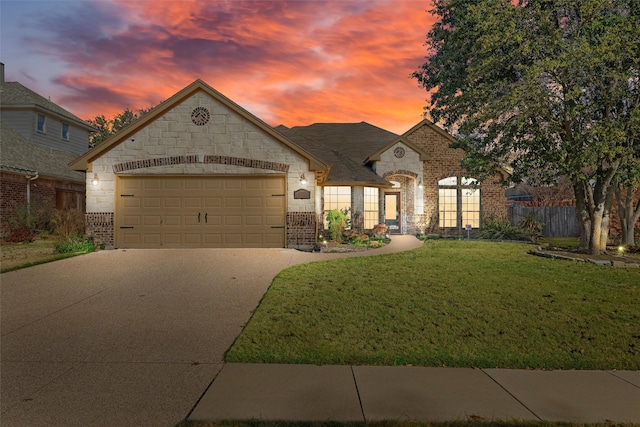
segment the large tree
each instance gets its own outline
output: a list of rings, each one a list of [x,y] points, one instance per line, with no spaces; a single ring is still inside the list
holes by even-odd
[[[563,175],[570,180],[575,194],[578,219],[581,226],[581,248],[591,253],[605,251],[609,228],[609,215],[621,168],[630,163],[637,151],[640,122],[640,1],[629,0],[434,0],[433,13],[440,18],[427,35],[428,56],[426,62],[413,75],[429,93],[427,114],[457,136],[459,146],[468,152],[463,165],[478,174],[489,173],[492,165],[509,166],[513,172],[511,179],[516,183],[523,179],[549,184]]]

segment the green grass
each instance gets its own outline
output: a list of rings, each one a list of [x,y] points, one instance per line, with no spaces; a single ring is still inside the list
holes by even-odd
[[[56,253],[55,250],[56,241],[48,236],[46,237],[37,237],[33,242],[23,243],[3,243],[0,247],[1,262],[0,263],[0,273],[4,273],[72,257],[91,252],[88,248],[79,248],[71,253]]]
[[[391,255],[343,259],[296,266],[283,271],[276,278],[248,324],[226,355],[226,362],[394,365],[567,369],[640,369],[640,269],[621,269],[537,257],[526,254],[531,245],[505,243],[433,240],[416,250]]]

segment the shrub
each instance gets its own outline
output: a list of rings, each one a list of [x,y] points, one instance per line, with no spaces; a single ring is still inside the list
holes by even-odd
[[[543,224],[535,215],[531,214],[526,214],[520,223],[520,227],[528,236],[533,242],[536,242],[538,238],[542,236]]]
[[[60,238],[55,241],[54,245],[54,249],[55,253],[64,254],[62,253],[85,252],[93,252],[95,249],[95,245],[92,237],[85,238],[82,236],[72,236],[70,237]]]
[[[52,223],[54,227],[54,239],[55,237],[54,249],[56,253],[85,252],[90,252],[94,250],[95,246],[92,238],[84,238],[84,216],[82,212],[78,210],[56,210],[52,216]]]
[[[53,227],[53,233],[56,238],[63,239],[84,235],[84,216],[82,212],[78,210],[73,209],[71,210],[58,210],[54,211],[51,220]]]
[[[28,204],[25,203],[15,206],[13,213],[3,217],[3,221],[6,222],[8,231],[3,239],[8,242],[32,242],[38,231],[51,231],[51,222],[50,224],[51,213],[50,209],[44,206],[40,206],[36,203]]]
[[[328,225],[330,235],[333,240],[340,243],[342,242],[342,235],[344,230],[347,225],[347,214],[343,210],[335,209],[327,212],[327,216],[326,217]]]
[[[475,237],[480,239],[499,240],[526,240],[528,235],[520,228],[512,224],[505,218],[500,218],[492,217],[485,220],[483,228],[476,233]]]

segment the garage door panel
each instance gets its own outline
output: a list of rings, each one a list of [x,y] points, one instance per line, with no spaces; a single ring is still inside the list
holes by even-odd
[[[162,204],[162,198],[160,197],[144,197],[142,200],[142,207],[146,209],[151,208],[161,208]]]
[[[223,208],[226,209],[238,209],[242,208],[242,198],[240,197],[225,197],[223,203]]]
[[[168,208],[181,208],[182,206],[182,199],[178,197],[166,197],[162,200],[164,204],[163,207]]]
[[[143,215],[143,220],[141,225],[146,227],[153,226],[160,226],[161,224],[161,217],[158,215]]]
[[[227,226],[238,226],[242,225],[242,217],[239,215],[225,215],[224,218],[224,225]]]
[[[189,209],[197,208],[201,208],[202,206],[202,199],[199,197],[185,197],[183,200],[184,204],[184,208]]]
[[[125,197],[127,198],[122,198],[122,201],[123,207],[130,208],[140,208],[142,200],[139,198]]]
[[[116,245],[120,247],[284,247],[284,226],[286,214],[285,177],[280,176],[253,176],[236,177],[232,176],[184,177],[151,176],[118,177],[118,187],[116,221]],[[120,229],[124,226],[133,228]],[[124,193],[127,197],[120,197]]]
[[[170,226],[168,227],[175,226],[181,226],[182,224],[182,216],[178,215],[166,215],[163,217],[164,225],[166,226]]]
[[[246,215],[245,218],[245,225],[250,226],[259,226],[263,225],[263,218],[264,217],[255,215],[257,216]]]
[[[205,197],[204,200],[204,206],[202,207],[209,208],[221,208],[222,206],[222,197]]]
[[[139,215],[126,215],[122,217],[122,226],[138,226],[142,224],[142,217]]]
[[[206,226],[209,227],[219,226],[222,225],[222,216],[220,215],[216,215],[208,214],[207,219]]]

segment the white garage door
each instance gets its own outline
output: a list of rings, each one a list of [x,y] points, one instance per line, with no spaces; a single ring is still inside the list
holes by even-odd
[[[284,247],[285,236],[286,203],[285,176],[218,176],[196,177],[161,176],[119,176],[117,180],[116,197],[116,247],[123,248],[227,247]]]

